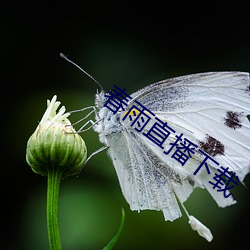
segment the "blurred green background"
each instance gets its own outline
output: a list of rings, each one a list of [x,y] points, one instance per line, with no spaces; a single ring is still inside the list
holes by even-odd
[[[228,70],[250,71],[249,19],[247,9],[234,3],[221,6],[212,1],[192,6],[190,2],[184,6],[180,3],[156,2],[115,1],[107,2],[44,1],[38,2],[13,1],[1,5],[1,36],[2,128],[2,191],[3,199],[2,206],[1,249],[47,250],[48,246],[46,226],[46,178],[34,174],[25,161],[26,142],[35,129],[46,107],[46,100],[56,94],[68,111],[92,105],[97,87],[93,81],[59,57],[59,52],[64,52],[100,82],[107,91],[115,85],[127,90],[128,95],[148,84],[171,77],[198,72]],[[249,189],[242,187],[236,187],[233,192],[238,204],[224,209],[218,207],[205,190],[196,190],[185,204],[188,211],[210,228],[215,238],[209,243],[192,231],[185,216],[173,222],[165,222],[161,212],[153,211],[132,212],[122,196],[114,168],[104,151],[90,160],[79,177],[70,177],[62,181],[60,195],[60,224],[63,250],[102,249],[113,235],[119,223],[121,215],[121,207],[125,208],[126,218],[122,233],[114,249],[222,249],[248,249],[249,225]],[[87,146],[89,154],[102,146],[94,132],[90,131],[82,134]],[[75,121],[84,114],[75,114],[70,118]],[[250,187],[250,176],[245,179],[246,186]]]

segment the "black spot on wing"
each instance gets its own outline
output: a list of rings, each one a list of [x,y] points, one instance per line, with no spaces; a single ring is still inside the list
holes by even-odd
[[[195,182],[192,178],[188,177],[187,180],[192,187],[194,187],[195,183]]]
[[[248,115],[247,116],[247,117],[250,123],[250,114]]]
[[[241,121],[242,113],[239,112],[227,111],[226,117],[224,119],[224,124],[228,127],[233,129],[237,129],[241,127],[242,125],[241,126]]]
[[[213,157],[217,155],[224,155],[224,150],[225,152],[224,146],[221,142],[212,137],[208,135],[207,136],[205,139],[205,141],[200,141],[199,144],[200,148],[208,154]]]

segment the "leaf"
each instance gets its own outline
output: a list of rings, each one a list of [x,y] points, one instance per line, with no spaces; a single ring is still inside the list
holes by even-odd
[[[108,244],[102,249],[104,250],[111,250],[115,244],[119,237],[123,227],[125,219],[125,212],[123,208],[122,209],[122,216],[119,227],[118,228],[115,234]]]

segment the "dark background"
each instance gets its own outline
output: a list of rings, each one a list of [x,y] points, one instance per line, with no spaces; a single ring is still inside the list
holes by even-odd
[[[249,71],[250,65],[249,20],[248,5],[234,2],[219,6],[216,1],[188,3],[188,4],[166,2],[104,1],[79,2],[71,1],[65,2],[55,1],[35,3],[21,1],[1,4],[1,76],[2,96],[1,100],[2,126],[2,179],[1,192],[3,197],[2,208],[1,238],[2,249],[48,249],[45,208],[46,200],[46,178],[33,173],[25,161],[26,142],[35,129],[46,107],[46,99],[51,99],[55,93],[68,111],[92,105],[97,87],[93,81],[59,57],[59,52],[64,52],[100,82],[107,91],[114,85],[127,89],[128,95],[148,84],[170,77],[199,72],[229,70]],[[193,249],[248,249],[249,225],[249,190],[243,186],[235,188],[234,194],[238,202],[235,206],[222,209],[218,207],[205,190],[196,190],[186,203],[188,211],[199,219],[211,229],[214,239],[210,244],[190,229],[185,216],[173,222],[165,222],[161,212],[153,211],[131,212],[121,193],[114,169],[104,151],[89,161],[79,178],[71,177],[62,181],[60,196],[60,224],[63,250],[100,249],[110,240],[120,222],[121,206],[125,208],[126,216],[125,225],[120,238],[114,249]],[[102,146],[93,131],[82,134],[87,145],[89,154]],[[84,114],[73,115],[71,121],[76,121]],[[246,185],[250,186],[249,175],[246,179]]]

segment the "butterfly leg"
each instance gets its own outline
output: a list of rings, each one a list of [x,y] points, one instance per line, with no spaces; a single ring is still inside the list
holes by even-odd
[[[91,115],[92,115],[94,112],[96,116],[97,114],[97,112],[95,106],[88,106],[90,107],[86,107],[78,110],[71,111],[70,114],[78,112],[80,112],[90,109],[92,109],[89,113],[79,120],[73,124],[72,125],[74,126],[80,123],[85,120]],[[79,133],[87,131],[92,128],[95,124],[99,122],[100,121],[95,122],[91,120],[89,120],[81,126],[80,129],[78,129],[77,133]],[[90,122],[92,125],[86,129],[84,129],[85,126],[89,124]]]
[[[104,146],[102,147],[90,154],[90,155],[86,160],[84,163],[84,164],[77,174],[78,177],[83,168],[90,159],[95,155],[108,148],[108,146]]]
[[[88,109],[92,109],[88,114],[72,125],[75,125],[79,123],[88,118],[91,114],[95,113],[96,115],[96,108],[93,106],[88,106],[90,107],[86,107],[78,110],[71,111],[70,114],[78,112],[80,112],[84,111]]]
[[[90,154],[90,155],[85,162],[84,164],[85,166],[87,162],[95,155],[108,148],[108,146],[102,146],[102,147]]]
[[[91,120],[88,121],[81,127],[80,128],[77,132],[78,133],[86,132],[87,131],[93,127],[95,125],[103,119],[101,119],[95,122]],[[90,122],[92,125],[85,129],[83,128],[86,127],[86,124],[87,126]]]

